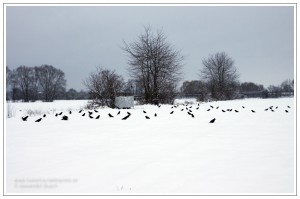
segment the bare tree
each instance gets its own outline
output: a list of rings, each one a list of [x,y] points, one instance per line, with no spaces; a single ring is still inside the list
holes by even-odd
[[[19,66],[16,70],[16,79],[18,84],[21,89],[23,97],[23,100],[26,102],[30,101],[32,98],[32,88],[34,75],[34,71],[31,67],[23,66]]]
[[[59,69],[52,67],[54,66],[48,65],[43,65],[41,66],[36,68],[37,77],[42,91],[44,101],[52,101],[56,98],[59,93],[65,90],[66,83],[65,76],[64,72]]]
[[[205,82],[197,80],[192,80],[194,81],[187,81],[183,82],[183,83],[180,89],[182,95],[189,96],[196,96],[199,101],[203,101],[207,100],[208,96],[207,86]]]
[[[202,60],[203,68],[201,71],[201,77],[207,81],[209,89],[211,93],[211,97],[218,100],[223,100],[230,99],[234,98],[238,87],[238,78],[239,76],[236,69],[234,65],[234,60],[230,57],[224,52],[218,52],[217,54],[211,55],[207,58]]]
[[[158,31],[154,34],[152,31],[151,27],[144,27],[144,33],[141,34],[135,42],[128,44],[125,41],[123,49],[128,55],[129,59],[128,63],[130,64],[129,71],[131,75],[137,82],[141,82],[144,90],[144,97],[146,103],[166,102],[172,100],[172,95],[174,95],[174,88],[177,84],[180,78],[181,73],[182,63],[183,58],[180,54],[180,52],[175,50],[173,46],[168,43],[166,37],[162,31]]]
[[[122,90],[124,83],[123,77],[119,75],[114,71],[109,70],[101,67],[97,67],[96,72],[92,72],[90,75],[83,83],[85,85],[89,92],[93,100],[91,105],[94,106],[105,106],[114,107],[115,102],[115,98]]]

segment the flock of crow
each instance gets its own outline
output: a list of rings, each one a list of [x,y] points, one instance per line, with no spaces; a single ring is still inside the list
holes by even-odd
[[[188,115],[192,117],[193,119],[195,116],[193,110],[192,110],[194,105],[194,111],[199,110],[200,106],[199,102],[198,105],[181,104],[171,106],[171,112],[168,114],[174,114],[175,110],[179,108],[181,112],[182,111],[186,111]],[[100,119],[100,115],[98,110],[85,110],[81,109],[78,113],[83,117],[87,116],[91,119]],[[218,110],[218,109],[222,111],[223,113],[226,112],[232,112],[239,113],[240,111],[236,109],[219,109],[219,105],[215,107],[211,105],[210,106],[206,111],[210,111],[213,109]],[[69,117],[61,112],[59,113],[55,113],[55,117],[61,117],[61,120],[65,120],[65,121],[69,120]],[[275,112],[278,108],[278,106],[274,107],[275,106],[271,106],[266,108],[265,107],[264,111],[268,111]],[[127,110],[127,115],[124,117],[122,117],[122,120],[127,120],[131,115],[132,114],[128,111]],[[37,122],[41,122],[43,118],[45,118],[48,116],[45,114],[40,118],[34,121]],[[112,118],[118,115],[120,115],[121,111],[120,109],[118,112],[115,116],[109,113],[108,114],[109,117]],[[150,119],[150,117],[144,109],[143,112],[145,115],[145,119]],[[21,120],[26,121],[29,117],[28,115],[20,118],[23,119]],[[288,105],[286,110],[285,108],[285,113],[289,113],[288,109],[292,108]],[[214,118],[209,121],[209,123],[213,123],[217,120]],[[252,113],[256,113],[256,111],[252,109],[251,111]],[[73,111],[68,111],[69,115],[71,115]],[[156,117],[159,115],[155,112],[154,117]],[[162,105],[157,105],[158,108],[162,107],[160,106]],[[242,106],[242,109],[245,109],[245,106]]]

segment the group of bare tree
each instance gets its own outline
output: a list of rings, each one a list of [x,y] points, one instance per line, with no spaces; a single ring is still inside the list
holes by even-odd
[[[26,102],[41,99],[44,101],[53,101],[57,97],[59,93],[65,91],[66,83],[65,76],[64,72],[50,65],[45,65],[33,67],[29,67],[24,65],[20,66],[14,70],[10,70],[7,66],[6,69],[6,79],[7,91],[11,91],[11,99],[16,100],[21,99]],[[9,98],[9,96],[6,97]]]

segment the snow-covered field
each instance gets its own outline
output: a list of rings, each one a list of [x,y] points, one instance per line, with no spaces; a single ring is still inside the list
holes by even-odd
[[[179,100],[177,108],[170,105],[163,105],[159,107],[151,105],[136,106],[129,110],[120,110],[107,108],[98,109],[98,113],[93,111],[93,119],[89,118],[88,109],[78,113],[85,105],[87,101],[56,101],[52,103],[11,103],[9,108],[13,113],[14,117],[6,119],[5,144],[5,194],[12,194],[24,193],[29,194],[39,193],[46,194],[95,194],[99,195],[108,194],[195,194],[199,195],[212,194],[295,194],[295,133],[294,98],[283,98],[279,99],[251,99],[203,103],[199,105],[192,100],[188,106],[180,105],[188,100]],[[20,118],[31,113],[26,122]],[[194,117],[187,114],[186,108],[190,109]],[[61,120],[63,115],[69,116],[67,121]],[[128,113],[132,113],[127,120],[122,120]],[[264,110],[272,105],[274,112],[269,109]],[[217,118],[214,123],[209,123],[213,118]],[[41,117],[41,122],[33,122]],[[63,114],[55,117],[55,113],[61,113]],[[109,117],[108,113],[113,114],[113,118]],[[100,114],[99,120],[94,118]],[[151,118],[146,120],[145,115]],[[46,117],[41,116],[46,113]]]

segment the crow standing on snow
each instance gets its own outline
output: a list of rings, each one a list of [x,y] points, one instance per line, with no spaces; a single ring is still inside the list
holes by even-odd
[[[254,113],[256,112],[254,110],[250,110]]]
[[[155,112],[154,116],[157,117],[157,114]]]
[[[27,121],[28,116],[24,116],[26,117],[22,117],[23,122],[24,121]]]
[[[124,120],[125,120],[129,118],[131,114],[129,114],[123,118],[121,119]]]
[[[69,111],[69,114],[72,114],[72,111]]]
[[[61,112],[57,115],[62,115],[63,112]]]
[[[286,107],[290,108],[292,107],[288,106]]]
[[[93,119],[93,116],[89,115],[90,119]]]
[[[100,115],[99,115],[94,119],[99,119],[100,117]]]
[[[150,117],[146,116],[145,117],[146,119],[150,119]]]
[[[40,118],[35,121],[35,122],[39,122],[43,119],[41,118]]]
[[[175,111],[171,111],[170,114],[173,114],[174,112]]]
[[[214,119],[216,118],[212,119],[209,123],[214,123],[216,119]]]
[[[109,117],[115,117],[109,113],[109,115],[108,113]]]
[[[77,113],[81,113],[83,110],[82,109]]]
[[[240,112],[237,110],[235,110],[235,112]]]
[[[55,116],[56,118],[58,115],[58,113],[56,113]]]
[[[121,114],[120,113],[120,111],[118,111],[117,115]]]
[[[146,113],[145,109],[144,111],[143,109],[143,113]]]
[[[93,111],[97,112],[99,111],[95,110]]]
[[[68,120],[68,116],[66,116],[64,115],[61,120]]]
[[[222,112],[227,112],[224,110],[222,110]]]
[[[46,117],[46,114],[44,114],[43,117]]]
[[[210,109],[206,110],[209,111],[210,111]]]
[[[82,116],[85,116],[85,113],[83,113]]]
[[[288,113],[288,110],[285,110],[286,113]]]

